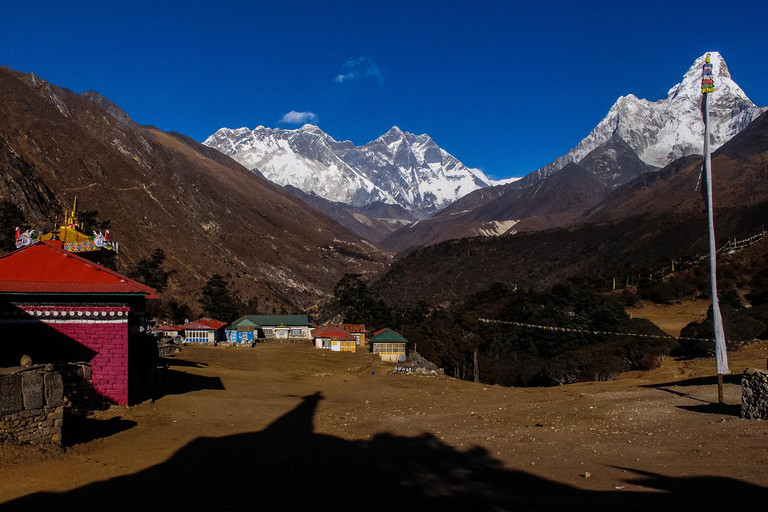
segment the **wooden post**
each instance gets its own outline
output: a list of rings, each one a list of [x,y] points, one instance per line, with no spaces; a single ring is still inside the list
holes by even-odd
[[[723,388],[723,374],[719,373],[718,373],[717,377],[718,383],[718,403],[722,405],[724,403]]]
[[[478,349],[477,347],[474,351],[474,382],[479,384],[480,380],[479,376],[478,359]]]

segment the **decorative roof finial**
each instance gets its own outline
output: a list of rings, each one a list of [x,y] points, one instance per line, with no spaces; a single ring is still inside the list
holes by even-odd
[[[715,89],[712,71],[712,66],[709,52],[706,56],[706,61],[703,66],[702,75],[701,88],[702,94],[713,93]]]

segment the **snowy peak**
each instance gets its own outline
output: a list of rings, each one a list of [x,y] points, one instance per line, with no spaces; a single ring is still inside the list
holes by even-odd
[[[704,127],[700,109],[702,68],[706,58],[705,53],[696,59],[684,75],[681,82],[670,88],[666,98],[656,101],[641,99],[632,94],[620,97],[595,129],[574,148],[548,165],[530,174],[520,181],[520,186],[530,185],[561,169],[569,162],[578,163],[591,151],[607,141],[615,134],[628,143],[634,152],[648,165],[662,167],[683,156],[702,153]],[[713,150],[719,147],[744,128],[768,108],[756,106],[735,82],[723,57],[717,52],[709,52],[715,79],[715,93],[710,93],[709,102]]]
[[[398,126],[394,126],[383,135],[378,138],[387,143],[390,141],[405,138],[407,134],[401,130]]]
[[[307,124],[296,130],[273,129],[260,126],[252,130],[222,128],[208,138],[204,144],[227,154],[251,170],[258,171],[268,179],[282,186],[291,185],[307,193],[311,193],[332,201],[361,206],[376,202],[396,204],[412,211],[418,216],[424,216],[444,207],[476,189],[489,186],[490,180],[478,169],[470,169],[437,145],[428,134],[414,135],[395,126],[377,139],[358,147],[349,141],[338,142],[316,126]]]
[[[715,92],[711,94],[711,98],[725,97],[736,98],[750,106],[755,106],[743,91],[732,79],[726,63],[719,52],[709,52],[715,84]],[[682,81],[670,89],[667,96],[667,100],[699,100],[701,96],[701,76],[707,53],[696,59],[696,60],[684,76]]]
[[[306,133],[313,133],[319,135],[328,135],[315,125],[311,124],[304,124],[299,130]]]

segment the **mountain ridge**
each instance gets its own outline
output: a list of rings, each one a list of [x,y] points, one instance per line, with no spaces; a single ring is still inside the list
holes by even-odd
[[[684,75],[681,81],[669,89],[667,97],[656,101],[641,99],[630,93],[617,99],[607,114],[590,133],[575,147],[545,166],[523,177],[516,185],[521,188],[527,186],[555,172],[571,161],[579,162],[584,156],[616,133],[631,146],[641,159],[648,164],[660,168],[683,156],[701,153],[703,130],[700,108],[701,92],[700,88],[701,70],[707,54],[711,56],[715,81],[715,92],[710,94],[710,115],[712,134],[712,149],[715,150],[768,109],[768,107],[757,107],[731,77],[727,64],[719,52],[713,51],[698,57]]]
[[[480,170],[468,168],[452,155],[438,146],[428,134],[416,135],[394,126],[384,134],[361,146],[355,146],[351,141],[337,141],[318,127],[310,124],[291,130],[259,126],[251,130],[245,127],[237,129],[221,128],[205,140],[204,144],[232,157],[250,169],[259,171],[268,179],[282,186],[289,185],[332,201],[359,207],[374,202],[397,203],[422,218],[437,211],[473,190],[489,186],[492,182]]]
[[[478,291],[496,282],[525,287],[542,288],[579,276],[585,283],[610,289],[611,279],[623,279],[627,276],[647,275],[677,259],[694,262],[708,252],[707,217],[700,191],[696,188],[701,168],[701,156],[689,155],[676,160],[658,172],[644,173],[607,194],[599,203],[567,227],[520,232],[512,236],[479,237],[448,240],[412,251],[397,261],[375,283],[374,290],[386,300],[412,302],[420,300],[444,304]],[[712,160],[715,225],[719,248],[730,237],[744,238],[764,231],[768,211],[768,111],[714,152]],[[578,164],[569,163],[566,168],[542,181],[543,185],[577,168]]]
[[[121,122],[87,97],[45,82],[36,76],[0,68],[0,196],[16,203],[34,228],[49,230],[76,196],[81,207],[101,211],[101,218],[111,220],[113,237],[122,246],[116,262],[122,272],[160,246],[165,250],[167,267],[178,271],[166,294],[196,308],[200,288],[212,274],[219,273],[232,283],[232,291],[245,300],[256,298],[266,310],[278,312],[308,306],[330,294],[334,285],[346,273],[369,273],[381,270],[386,261],[373,246],[326,216],[316,212],[278,186],[255,175],[230,158],[182,135]]]

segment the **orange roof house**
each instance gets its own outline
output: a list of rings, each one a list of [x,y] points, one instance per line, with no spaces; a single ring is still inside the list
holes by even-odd
[[[131,386],[129,368],[137,366],[129,360],[129,343],[141,343],[138,336],[144,329],[144,309],[146,300],[159,297],[154,289],[63,249],[59,240],[32,243],[0,257],[0,322],[2,326],[4,349],[0,355],[0,367],[17,365],[21,355],[29,355],[35,363],[57,363],[87,361],[91,364],[94,390],[105,398],[118,403],[128,403]]]
[[[156,332],[169,333],[176,333],[180,332],[184,330],[184,327],[179,326],[171,324],[167,324],[156,328],[155,330]]]
[[[184,327],[171,324],[167,324],[158,327],[153,330],[159,338],[174,338],[183,335],[184,331]]]

